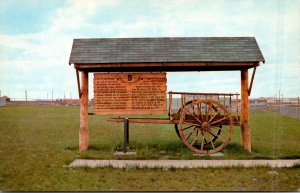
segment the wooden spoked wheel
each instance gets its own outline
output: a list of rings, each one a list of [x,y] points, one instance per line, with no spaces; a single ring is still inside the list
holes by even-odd
[[[212,141],[214,142],[220,134],[221,132],[222,125],[217,125],[215,126],[221,128],[218,130],[217,131],[216,135],[212,137]],[[178,129],[178,124],[175,124],[175,130],[177,135],[181,140],[180,135]],[[204,143],[205,146],[207,144],[212,142],[209,141],[205,140]],[[177,113],[178,114],[180,115],[182,110],[182,108],[180,108]],[[185,104],[188,105],[192,103],[193,101],[190,101]],[[197,100],[193,100],[195,101]]]
[[[201,100],[193,101],[185,106],[181,112],[178,127],[178,132],[180,137],[182,141],[188,148],[197,153],[204,154],[210,154],[215,153],[223,149],[229,142],[233,133],[233,122],[229,112],[220,102],[209,99],[203,99]]]

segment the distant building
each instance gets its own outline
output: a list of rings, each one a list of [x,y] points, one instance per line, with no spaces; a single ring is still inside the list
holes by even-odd
[[[64,100],[66,103],[66,105],[71,106],[80,106],[80,100],[78,99],[66,99]]]
[[[3,106],[5,106],[8,101],[9,103],[10,99],[10,98],[6,96],[2,96],[4,97],[0,97],[0,107]]]
[[[6,102],[10,102],[11,99],[7,96],[4,96],[0,98],[5,98]]]

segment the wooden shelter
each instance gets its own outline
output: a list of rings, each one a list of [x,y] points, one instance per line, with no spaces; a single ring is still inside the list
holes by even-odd
[[[256,69],[260,62],[265,62],[264,58],[254,37],[167,37],[165,38],[111,38],[89,39],[74,39],[70,57],[69,64],[74,64],[76,71],[80,101],[80,119],[79,142],[79,149],[83,151],[88,149],[89,143],[88,118],[88,74],[95,72],[172,72],[179,71],[183,72],[190,71],[241,71],[241,129],[243,146],[246,150],[251,151],[251,131],[249,123],[249,98]],[[249,83],[248,69],[254,68],[251,79],[250,84]],[[81,80],[79,80],[79,71],[81,74]]]

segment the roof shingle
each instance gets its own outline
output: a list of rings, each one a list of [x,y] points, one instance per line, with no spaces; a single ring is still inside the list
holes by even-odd
[[[84,64],[119,63],[162,62],[234,62],[265,62],[264,58],[254,37],[174,37],[168,38],[110,38],[88,39],[74,39],[72,49],[69,60],[69,64]]]

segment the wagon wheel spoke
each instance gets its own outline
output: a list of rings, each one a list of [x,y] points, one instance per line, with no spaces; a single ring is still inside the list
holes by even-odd
[[[208,134],[208,138],[209,138],[209,140],[214,150],[215,148],[212,138],[210,137],[210,135]],[[208,132],[209,133],[209,132]]]
[[[201,124],[202,124],[202,121],[200,120],[199,119],[197,115],[197,113],[196,115],[194,111],[192,112],[190,112],[190,108],[188,112],[191,113],[192,116]]]
[[[219,136],[221,131],[225,128],[221,126],[219,127],[213,126],[210,128],[211,132],[215,133],[215,135]]]
[[[198,119],[198,117],[194,114],[192,114],[195,119],[201,124],[202,124],[202,121]]]
[[[190,137],[196,130],[198,128],[195,127],[192,131],[191,130],[185,140],[187,141]]]
[[[211,124],[211,125],[215,125],[215,124],[227,119],[229,118],[226,116],[224,118],[217,120],[212,123]]]
[[[222,140],[221,141],[225,142],[225,141],[220,135],[216,135],[211,132],[213,131],[208,130],[208,134],[209,132],[214,138],[218,138]]]
[[[227,132],[231,130],[231,127],[227,126],[229,127],[222,125],[224,126],[220,127],[212,126],[211,129],[213,129],[217,131],[217,133],[220,129],[220,133],[222,130],[223,132]]]
[[[213,133],[212,130],[208,130],[207,132],[209,133],[214,137],[219,137]]]
[[[205,137],[203,136],[206,134],[201,131],[202,136],[201,149],[202,150],[203,150]]]
[[[190,128],[194,126],[195,125],[190,125],[192,126],[189,126],[185,128],[181,129],[182,131]]]
[[[212,107],[216,112],[218,108],[214,105],[212,105]]]
[[[211,137],[208,137],[211,139],[209,139],[211,144],[214,150],[215,148],[214,143]],[[209,135],[208,134],[208,136],[209,136]]]
[[[210,102],[209,105],[206,111],[206,114],[205,121],[208,121],[208,116],[211,109],[212,104]]]
[[[197,142],[199,135],[199,130],[197,129],[196,137],[194,139],[191,144],[192,146]]]
[[[207,144],[208,143],[205,137],[204,138],[205,144]]]
[[[221,109],[220,107],[216,112],[210,119],[208,122],[211,123],[211,122],[216,116],[217,115],[220,113]]]
[[[213,142],[217,140],[221,133],[222,126],[221,125],[217,127],[216,126],[212,126],[206,131],[210,133],[209,134],[213,136],[212,139]],[[207,143],[205,144],[208,144],[210,143],[210,141]]]
[[[223,128],[218,128],[224,131],[230,130],[230,127],[221,127]],[[215,127],[213,128],[217,128],[219,127]]]
[[[199,103],[197,103],[197,107],[199,116],[201,119],[202,122],[203,120],[203,116],[201,112],[201,102]]]

